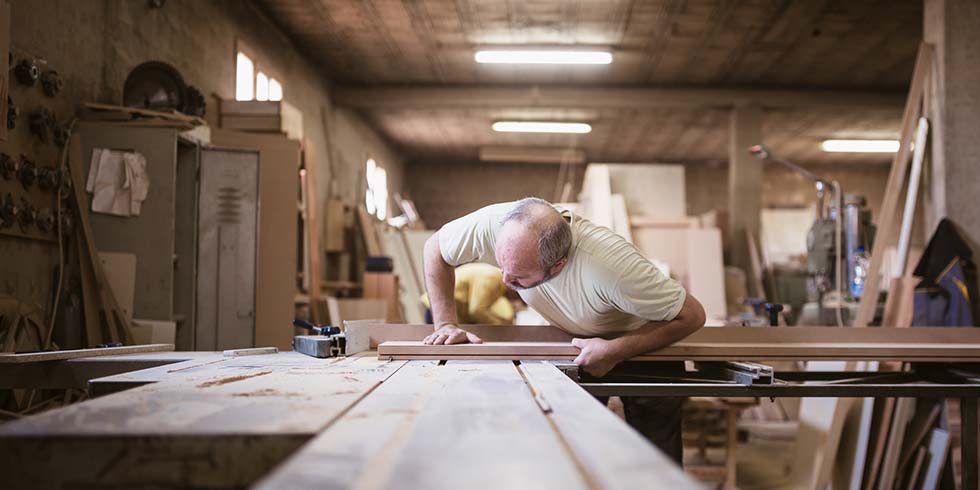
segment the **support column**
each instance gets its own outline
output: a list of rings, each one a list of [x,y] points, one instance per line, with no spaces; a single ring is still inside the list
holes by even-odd
[[[747,148],[762,143],[762,125],[764,113],[760,106],[736,106],[731,112],[729,143],[729,218],[728,241],[730,248],[729,263],[744,270],[748,281],[750,295],[760,296],[763,291],[755,291],[751,262],[746,235],[753,236],[757,245],[759,244],[763,182],[763,162],[749,153]]]
[[[973,0],[924,0],[924,40],[935,45],[937,68],[927,93],[927,115],[939,129],[931,134],[933,147],[926,188],[928,198],[933,204],[926,209],[926,232],[931,235],[940,219],[945,215],[955,222],[977,254],[980,241],[980,208],[977,204],[977,195],[980,188],[980,138],[976,137],[980,129],[980,29],[980,2]]]

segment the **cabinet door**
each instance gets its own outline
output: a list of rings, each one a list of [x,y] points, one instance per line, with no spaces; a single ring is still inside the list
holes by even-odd
[[[133,312],[133,317],[148,320],[173,321],[173,309],[176,157],[177,145],[177,132],[173,129],[111,126],[81,123],[79,129],[83,150],[84,168],[87,176],[90,168],[93,150],[99,148],[140,152],[146,159],[146,169],[150,183],[147,196],[137,216],[124,217],[92,212],[90,218],[96,247],[99,251],[135,254],[137,258]]]
[[[201,151],[199,187],[198,246],[196,329],[198,350],[220,350],[254,346],[257,231],[258,152],[207,148]]]

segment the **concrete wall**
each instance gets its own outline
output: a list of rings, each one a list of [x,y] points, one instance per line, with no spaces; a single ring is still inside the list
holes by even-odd
[[[555,189],[559,176],[559,166],[545,164],[486,163],[444,162],[413,162],[407,165],[407,188],[422,218],[430,228],[437,228],[455,218],[492,203],[509,201],[531,196],[541,197],[550,201],[555,198]],[[584,167],[574,167],[575,178],[572,200],[577,196],[581,183]]]
[[[491,203],[511,200],[531,195],[552,199],[559,169],[555,165],[436,162],[413,162],[408,165],[407,189],[415,201],[421,215],[429,226],[435,228],[454,218]],[[696,215],[715,209],[728,207],[727,165],[686,164],[686,180],[687,214]],[[888,173],[888,166],[874,165],[848,168],[838,166],[810,168],[821,175],[839,180],[845,192],[861,193],[867,197],[873,213],[877,216]],[[784,169],[767,166],[764,172],[763,207],[804,206],[814,201],[814,189],[811,182],[796,174]],[[578,168],[573,198],[579,192],[583,168]]]
[[[401,190],[403,178],[402,163],[397,154],[354,113],[331,108],[328,74],[321,71],[297,50],[284,34],[248,0],[168,0],[162,9],[151,9],[147,0],[12,0],[11,42],[15,58],[38,56],[47,60],[49,68],[59,71],[66,84],[62,95],[54,99],[42,97],[39,89],[11,88],[14,101],[25,112],[40,104],[54,110],[59,120],[68,120],[81,100],[121,104],[123,84],[130,70],[144,61],[157,60],[171,64],[206,97],[208,122],[217,128],[218,99],[234,99],[236,42],[244,42],[262,70],[280,80],[284,87],[284,99],[302,111],[307,165],[317,169],[318,200],[322,203],[332,188],[350,204],[360,201],[365,159],[370,156],[388,171],[390,192]],[[7,243],[11,240],[0,238],[0,250],[9,252],[34,265],[24,270],[24,277],[39,277],[32,284],[7,288],[1,292],[16,295],[30,289],[32,300],[44,304],[50,296],[50,272],[54,247]],[[26,131],[26,117],[5,144],[0,142],[0,150],[12,155],[24,153],[41,161],[55,161],[57,153],[53,146],[34,143]]]

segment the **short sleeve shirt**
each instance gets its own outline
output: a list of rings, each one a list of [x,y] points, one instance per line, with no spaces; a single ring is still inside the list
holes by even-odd
[[[599,226],[566,210],[555,207],[571,224],[573,241],[568,263],[557,276],[538,286],[519,292],[523,300],[553,325],[574,335],[603,337],[633,330],[650,321],[669,321],[677,316],[685,300],[686,292],[680,284],[664,274],[627,241],[607,228]],[[500,267],[495,260],[496,237],[504,217],[517,203],[510,202],[490,205],[446,224],[439,231],[440,251],[445,262],[453,267],[472,262],[481,262]]]

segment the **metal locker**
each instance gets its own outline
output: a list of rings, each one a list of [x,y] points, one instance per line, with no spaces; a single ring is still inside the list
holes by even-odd
[[[259,153],[254,151],[206,148],[201,149],[199,187],[196,331],[196,350],[220,350],[254,346],[257,245]]]

